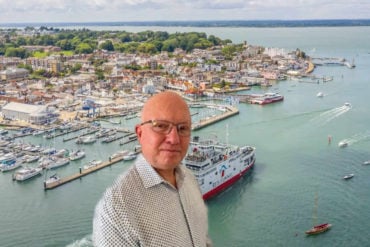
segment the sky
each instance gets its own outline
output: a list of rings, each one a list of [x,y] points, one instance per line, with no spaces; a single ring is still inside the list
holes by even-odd
[[[274,20],[331,19],[370,19],[370,0],[0,0],[0,23],[22,23],[39,22],[43,23],[62,22],[118,22],[141,21],[188,21],[211,20]]]

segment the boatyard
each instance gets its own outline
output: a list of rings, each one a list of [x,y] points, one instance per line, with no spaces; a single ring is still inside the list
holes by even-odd
[[[79,159],[72,156],[80,150],[72,151],[68,151],[65,149],[58,150],[52,147],[42,146],[31,143],[24,143],[23,138],[40,136],[46,141],[53,142],[57,139],[65,143],[74,140],[80,149],[82,144],[91,145],[99,140],[101,144],[107,144],[118,141],[120,146],[135,145],[134,150],[130,152],[128,148],[111,155],[109,159],[98,164],[90,166],[86,169],[81,165],[76,173],[62,176],[54,174],[48,178],[46,176],[43,183],[45,190],[50,190],[73,181],[120,162],[133,159],[139,154],[136,135],[134,132],[126,127],[121,126],[121,121],[113,120],[117,118],[108,118],[104,115],[104,119],[99,125],[99,117],[93,118],[87,118],[76,120],[71,120],[78,112],[61,112],[59,121],[45,127],[18,120],[11,121],[3,119],[2,124],[7,135],[12,130],[12,134],[6,136],[4,131],[3,137],[8,136],[6,140],[1,144],[4,154],[7,153],[11,160],[19,160],[21,166],[30,167],[22,157],[27,157],[28,162],[38,161],[37,170],[29,170],[27,179],[36,178],[41,173],[39,169],[41,168],[45,169],[45,177],[50,167],[56,168],[69,165],[69,159],[72,161],[83,158],[85,153]],[[194,109],[192,130],[195,131],[239,114],[238,108],[234,105],[209,103],[200,101],[196,103],[189,102],[190,109]],[[136,121],[137,113],[129,114],[136,117],[127,118],[125,121]],[[105,123],[111,127],[102,127],[101,123]],[[8,166],[9,170],[18,168]],[[129,151],[131,154],[131,158],[127,157]],[[17,151],[18,155],[10,156]],[[209,114],[204,114],[204,112],[209,112]],[[122,115],[120,119],[125,118]],[[202,114],[199,112],[200,107]]]

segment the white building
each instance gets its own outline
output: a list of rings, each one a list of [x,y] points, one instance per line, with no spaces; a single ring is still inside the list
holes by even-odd
[[[49,122],[54,122],[58,116],[56,112],[54,107],[51,108],[45,105],[36,105],[26,104],[14,102],[7,103],[2,109],[2,114],[4,119],[18,120],[22,120],[34,124],[43,124]]]

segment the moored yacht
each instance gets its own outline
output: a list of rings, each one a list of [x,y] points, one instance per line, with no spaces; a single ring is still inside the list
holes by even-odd
[[[69,159],[73,161],[76,160],[84,158],[86,154],[83,150],[78,150],[74,152],[71,152],[70,157],[69,155]]]
[[[35,175],[40,175],[42,172],[42,168],[35,167],[37,168],[29,167],[25,167],[16,171],[13,175],[13,179],[19,181],[23,181],[31,178],[37,176]]]
[[[83,166],[83,169],[89,169],[93,167],[97,167],[96,166],[101,164],[103,162],[100,160],[93,160],[91,161],[86,165]]]
[[[44,181],[44,187],[46,187],[46,186],[57,182],[60,181],[60,177],[56,174],[53,175],[49,177],[49,178]]]
[[[127,161],[135,159],[137,156],[138,155],[134,152],[129,152],[128,154],[123,156],[123,160]]]
[[[3,172],[10,171],[22,166],[24,160],[18,159],[14,156],[11,158],[9,158],[5,160],[1,161],[0,166],[0,170]]]

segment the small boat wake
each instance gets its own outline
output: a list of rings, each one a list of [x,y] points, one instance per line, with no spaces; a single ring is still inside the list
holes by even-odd
[[[352,136],[348,138],[342,140],[338,143],[338,147],[339,147],[343,148],[361,141],[370,139],[370,132],[368,131],[367,131],[363,133],[359,133]]]
[[[349,111],[352,107],[349,103],[345,103],[343,106],[337,107],[329,110],[322,113],[318,116],[312,119],[311,122],[315,123],[321,126],[326,124],[333,120]]]

